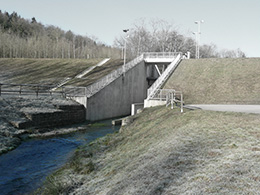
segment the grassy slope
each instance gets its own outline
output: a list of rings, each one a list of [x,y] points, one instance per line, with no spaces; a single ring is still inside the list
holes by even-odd
[[[172,88],[183,91],[184,97],[185,104],[196,103],[213,103],[252,104],[260,104],[260,84],[259,80],[260,70],[260,58],[251,58],[249,59],[204,59],[194,60],[194,59],[182,61],[179,66],[167,82],[164,88]]]
[[[75,76],[89,67],[95,65],[103,59],[87,59],[89,60],[81,59],[0,59],[0,82],[8,83],[23,84],[56,84],[68,77],[75,77]]]
[[[95,82],[95,81],[100,79],[114,70],[118,68],[123,65],[123,60],[119,59],[112,59],[103,65],[99,67],[97,67],[91,71],[82,78],[78,79],[76,78],[70,81],[67,85],[80,86],[87,86]]]
[[[172,110],[162,107],[148,109],[136,116],[132,124],[122,129],[123,133],[107,136],[94,142],[90,146],[79,149],[70,164],[52,176],[48,178],[46,194],[61,192],[74,192],[78,194],[174,194],[255,194],[260,191],[259,183],[260,179],[260,147],[259,143],[260,131],[260,119],[258,115],[249,114],[200,111],[186,111],[182,115],[178,109]]]

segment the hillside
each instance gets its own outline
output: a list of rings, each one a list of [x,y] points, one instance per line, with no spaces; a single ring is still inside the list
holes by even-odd
[[[146,108],[142,114],[134,116],[134,122],[128,126],[121,128],[121,133],[107,136],[77,150],[71,162],[48,178],[44,187],[36,193],[51,194],[113,194],[215,194],[256,194],[260,189],[259,182],[260,178],[259,155],[260,148],[258,142],[260,121],[258,115],[250,114],[214,112],[198,110],[194,111],[185,110],[182,115],[177,108],[173,110],[164,107]]]
[[[226,58],[224,59],[201,59],[197,60],[193,59],[187,60],[183,60],[164,86],[164,88],[173,88],[177,90],[183,91],[185,104],[256,104],[260,104],[260,84],[259,80],[260,70],[260,58],[242,58],[234,59]]]
[[[111,59],[101,67],[96,67],[81,79],[74,79],[75,76],[80,73],[92,66],[98,64],[103,59],[38,59],[16,59],[0,58],[0,83],[28,84],[54,85],[59,83],[69,77],[72,79],[68,85],[81,86],[86,86],[94,82],[120,66],[123,64],[123,60],[115,60]]]

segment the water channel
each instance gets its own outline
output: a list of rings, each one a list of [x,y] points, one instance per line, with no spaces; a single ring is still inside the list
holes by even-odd
[[[111,126],[111,121],[105,121],[106,126],[98,127],[92,127],[83,132],[83,131],[57,137],[45,139],[31,139],[23,142],[19,147],[14,150],[0,156],[0,194],[7,195],[16,194],[16,195],[29,193],[41,186],[46,177],[51,173],[59,168],[66,163],[78,146],[89,143],[95,139],[101,137],[119,130],[120,126]]]

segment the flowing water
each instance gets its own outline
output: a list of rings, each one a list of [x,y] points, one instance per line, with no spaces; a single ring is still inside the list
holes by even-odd
[[[26,194],[31,192],[42,185],[43,182],[47,175],[48,175],[59,168],[66,163],[73,153],[75,149],[79,146],[90,142],[97,138],[101,137],[107,134],[112,133],[119,130],[119,126],[114,127],[109,125],[110,126],[97,127],[93,127],[83,132],[78,132],[64,136],[46,139],[33,139],[23,142],[19,147],[14,150],[0,156],[0,195],[13,195]]]

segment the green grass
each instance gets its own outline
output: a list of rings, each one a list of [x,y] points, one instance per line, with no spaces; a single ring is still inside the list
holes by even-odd
[[[10,59],[0,58],[0,73],[1,71],[0,81],[5,83],[26,84],[40,84],[49,85],[56,84],[68,77],[74,77],[86,69],[96,64],[103,59]]]
[[[236,113],[201,111],[203,110],[191,111],[186,110],[182,115],[178,109],[173,110],[163,107],[145,109],[143,113],[134,116],[134,123],[122,128],[122,133],[113,134],[97,140],[86,146],[79,148],[75,154],[71,162],[63,168],[56,180],[59,181],[68,181],[68,176],[78,183],[65,186],[78,194],[197,194],[256,194],[260,189],[259,183],[260,179],[260,168],[259,164],[260,156],[260,145],[259,141],[260,133],[260,120],[259,115]]]
[[[182,91],[184,95],[184,100],[186,104],[222,104],[220,103],[229,104],[227,103],[236,104],[260,104],[260,85],[259,81],[260,69],[260,58],[246,58],[244,59],[201,59],[197,60],[193,59],[189,60],[183,60],[176,70],[168,80],[164,87],[165,88],[171,88]]]

